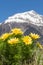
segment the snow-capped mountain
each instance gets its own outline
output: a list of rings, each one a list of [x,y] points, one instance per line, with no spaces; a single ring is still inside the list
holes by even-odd
[[[20,23],[25,23],[23,22],[28,23],[29,23],[39,26],[43,26],[43,16],[36,13],[35,11],[31,10],[32,11],[28,11],[23,13],[19,13],[9,17],[7,18],[9,19],[5,20],[5,23],[15,22]]]
[[[42,43],[43,43],[43,16],[38,14],[39,13],[34,12],[36,11],[30,10],[32,11],[28,11],[23,13],[18,13],[12,16],[8,17],[8,19],[4,21],[4,22],[0,24],[0,35],[4,33],[8,32],[13,28],[17,27],[22,29],[24,33],[24,35],[28,35],[30,32],[34,33],[38,33],[41,37],[39,41]]]

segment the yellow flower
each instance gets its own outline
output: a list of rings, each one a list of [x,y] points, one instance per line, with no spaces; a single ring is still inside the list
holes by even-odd
[[[19,42],[19,39],[17,38],[13,38],[9,40],[8,41],[9,44],[14,44]]]
[[[42,44],[38,42],[37,45],[40,49],[43,49],[42,45],[40,45]]]
[[[32,40],[30,36],[24,36],[24,38],[22,39],[25,44],[27,45],[32,44]]]
[[[38,34],[32,33],[29,35],[34,39],[39,39],[40,37]]]
[[[2,34],[1,39],[5,40],[9,37],[9,33],[4,33],[6,34]]]
[[[15,28],[11,30],[13,34],[14,33],[15,35],[19,34],[23,34],[22,30],[18,28]]]

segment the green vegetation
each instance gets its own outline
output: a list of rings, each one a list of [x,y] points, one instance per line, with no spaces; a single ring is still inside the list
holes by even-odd
[[[0,36],[0,65],[43,65],[43,48],[41,44],[40,45],[39,41],[36,41],[41,37],[37,34],[33,33],[31,33],[27,36],[28,35],[24,36],[24,34],[21,29],[17,28],[15,28],[11,30],[10,33],[6,33]]]

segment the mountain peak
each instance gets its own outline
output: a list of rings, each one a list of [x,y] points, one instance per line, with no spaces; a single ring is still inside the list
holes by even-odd
[[[38,14],[33,10],[32,10],[28,12],[31,14]]]
[[[42,26],[43,24],[43,18],[33,10],[29,11],[23,13],[19,13],[9,17],[7,18],[9,19],[5,20],[5,23],[9,23],[12,22],[10,23],[14,22],[23,23],[27,22],[25,23],[30,23],[35,25]]]

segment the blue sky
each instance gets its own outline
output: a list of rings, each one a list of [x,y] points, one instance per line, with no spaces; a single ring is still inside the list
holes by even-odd
[[[0,0],[0,22],[2,22],[10,16],[20,12],[31,11],[29,10],[34,10],[38,13],[42,15],[43,15],[43,0]]]

